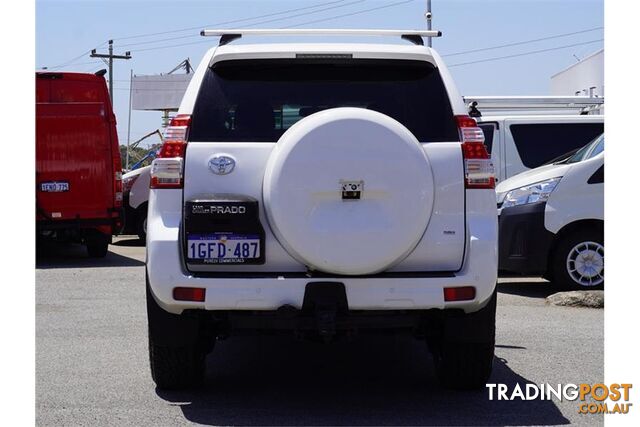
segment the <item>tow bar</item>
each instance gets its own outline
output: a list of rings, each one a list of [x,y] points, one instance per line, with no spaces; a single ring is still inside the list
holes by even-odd
[[[336,334],[336,318],[340,315],[347,315],[348,311],[348,305],[345,288],[343,283],[335,282],[312,282],[307,284],[303,301],[302,312],[306,314],[314,316],[318,333],[324,342],[330,342]]]

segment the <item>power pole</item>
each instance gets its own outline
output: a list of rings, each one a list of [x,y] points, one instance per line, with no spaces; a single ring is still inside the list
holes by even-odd
[[[431,0],[427,0],[427,10],[425,14],[425,17],[427,21],[427,30],[432,30],[432,15]],[[432,47],[432,37],[428,37],[428,47]]]
[[[96,49],[92,49],[90,57],[95,58],[99,58],[103,59],[108,66],[109,84],[109,91],[111,104],[113,105],[113,59],[123,59],[127,60],[132,58],[129,51],[125,52],[125,55],[113,55],[113,40],[108,40],[108,54],[102,54],[96,53]]]

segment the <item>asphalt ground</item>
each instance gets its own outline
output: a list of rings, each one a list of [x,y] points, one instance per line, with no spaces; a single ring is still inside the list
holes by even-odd
[[[187,392],[164,392],[156,389],[150,377],[147,349],[144,267],[145,249],[132,237],[116,239],[105,259],[87,259],[83,246],[55,245],[38,249],[36,280],[36,417],[37,425],[178,425],[194,423],[213,425],[510,425],[603,424],[603,416],[579,414],[577,402],[488,400],[488,391],[461,392],[445,391],[438,386],[425,344],[410,337],[363,335],[351,342],[342,342],[329,345],[297,341],[292,337],[234,337],[218,343],[207,361],[207,376],[203,388]],[[544,298],[555,291],[551,284],[539,279],[503,279],[499,282],[496,354],[491,382],[508,384],[510,391],[515,384],[599,383],[604,381],[603,354],[603,310],[548,306]]]

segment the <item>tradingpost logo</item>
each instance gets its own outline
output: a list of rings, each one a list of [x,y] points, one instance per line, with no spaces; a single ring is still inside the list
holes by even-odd
[[[577,401],[579,414],[627,414],[633,405],[630,401],[630,394],[633,384],[617,383],[606,385],[602,383],[594,384],[559,384],[555,385],[547,384],[525,384],[523,388],[518,382],[512,387],[502,383],[486,384],[488,390],[489,400],[542,400]]]

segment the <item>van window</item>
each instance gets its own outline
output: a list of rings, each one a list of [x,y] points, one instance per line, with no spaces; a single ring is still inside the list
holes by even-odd
[[[583,146],[601,134],[604,129],[604,123],[553,123],[551,124],[512,124],[510,128],[518,153],[524,165],[529,168],[534,168],[540,166],[553,159]]]
[[[359,107],[381,112],[397,120],[405,126],[422,142],[458,141],[459,137],[445,86],[436,67],[426,61],[350,59],[264,59],[226,61],[215,64],[205,75],[193,111],[189,140],[194,142],[201,141],[276,142],[284,132],[296,122],[316,112],[337,107]]]
[[[480,123],[478,126],[481,128],[484,134],[485,142],[485,144],[488,154],[491,154],[494,135],[495,127],[496,125],[492,123]]]

